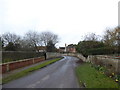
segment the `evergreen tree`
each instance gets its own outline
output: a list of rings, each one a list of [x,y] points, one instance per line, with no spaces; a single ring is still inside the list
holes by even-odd
[[[56,51],[55,44],[54,45],[52,41],[49,41],[46,47],[47,47],[47,52],[55,52]]]

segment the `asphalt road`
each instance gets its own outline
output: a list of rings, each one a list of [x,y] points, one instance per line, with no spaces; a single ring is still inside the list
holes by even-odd
[[[3,85],[3,88],[79,88],[78,82],[75,74],[76,61],[78,60],[77,58],[68,56],[64,56],[64,58],[63,59],[48,66],[39,70],[35,71],[32,73],[28,75],[18,79],[10,82],[6,84]]]

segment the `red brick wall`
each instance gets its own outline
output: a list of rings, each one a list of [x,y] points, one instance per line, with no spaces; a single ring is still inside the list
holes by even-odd
[[[35,58],[34,60],[34,64],[35,63],[45,60],[45,58]]]
[[[40,62],[46,59],[43,57],[38,57],[40,58],[28,59],[23,61],[13,62],[5,64],[2,64],[2,73],[6,73],[7,71],[7,64],[9,64],[8,69],[9,67],[9,71],[10,71],[23,67],[30,65],[36,63]],[[34,59],[34,63],[33,62]]]
[[[2,73],[8,72],[7,71],[7,64],[3,64],[5,65],[2,65]]]

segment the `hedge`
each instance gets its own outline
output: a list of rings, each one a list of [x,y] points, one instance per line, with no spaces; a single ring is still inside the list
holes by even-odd
[[[41,52],[31,52],[17,51],[3,51],[2,54],[2,63],[7,62],[19,60],[24,59],[30,58],[39,57],[45,55]]]

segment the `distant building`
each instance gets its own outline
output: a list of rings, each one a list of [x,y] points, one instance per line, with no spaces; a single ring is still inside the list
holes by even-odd
[[[39,52],[45,52],[46,50],[46,46],[38,46],[37,48]]]
[[[72,53],[76,53],[76,50],[75,45],[71,44],[66,47],[66,52]]]
[[[59,47],[59,52],[64,53],[65,51],[65,47]]]
[[[68,45],[68,47],[65,43],[65,47],[59,47],[59,52],[65,53],[63,52],[72,53],[76,53],[76,46],[72,44]]]

